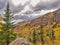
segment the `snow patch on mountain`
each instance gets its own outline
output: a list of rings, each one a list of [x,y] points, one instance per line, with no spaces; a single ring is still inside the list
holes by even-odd
[[[52,12],[56,10],[57,9],[53,10],[43,10],[34,12],[27,14],[23,12],[21,15],[21,12],[14,15],[14,21],[15,19],[17,24],[18,23],[24,21],[29,21],[39,17],[40,16],[41,16],[49,12]],[[26,10],[26,12],[27,12],[27,11]]]

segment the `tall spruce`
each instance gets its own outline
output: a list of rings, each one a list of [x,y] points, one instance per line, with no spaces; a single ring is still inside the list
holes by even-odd
[[[54,45],[55,35],[55,31],[53,29],[56,25],[57,24],[53,25],[53,26],[50,33],[50,39],[51,39],[53,44],[51,45]]]
[[[33,41],[34,45],[36,45],[36,40],[37,42],[36,35],[36,30],[34,28],[33,35]]]
[[[3,39],[3,43],[5,41],[4,45],[9,45],[10,42],[16,38],[16,36],[13,32],[15,26],[14,22],[11,22],[12,17],[13,19],[13,14],[12,16],[9,8],[9,4],[8,2],[5,12],[4,17],[2,17],[2,22],[3,20],[2,24],[2,28],[0,29],[4,32],[2,33]],[[4,23],[3,24],[3,22],[4,22]]]
[[[52,45],[54,45],[55,36],[54,31],[52,28],[51,33],[51,39],[53,43]]]
[[[43,29],[43,25],[40,25],[40,32],[38,33],[40,36],[40,38],[42,45],[44,45],[45,41],[44,43],[44,34]]]
[[[50,29],[50,32],[49,30],[48,35],[52,41],[52,45],[54,45],[54,40],[56,39],[55,34],[54,28],[56,28],[56,25],[59,23],[57,22],[58,23],[55,22]]]

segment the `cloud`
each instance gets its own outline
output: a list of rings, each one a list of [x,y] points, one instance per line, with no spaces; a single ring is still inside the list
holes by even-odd
[[[40,1],[35,7],[32,8],[36,11],[43,10],[47,10],[59,8],[60,6],[60,0],[53,0],[45,1],[44,0]]]
[[[13,12],[17,13],[17,12],[25,12],[26,11],[26,14],[29,14],[32,13],[30,9],[32,9],[33,11],[41,11],[41,10],[51,10],[51,9],[56,9],[60,7],[60,0],[37,0],[37,3],[36,0],[32,0],[30,1],[30,0],[25,3],[24,5],[22,5],[21,4],[14,8],[13,10]],[[29,7],[28,6],[29,6]],[[27,7],[27,8],[26,7]],[[28,8],[29,8],[29,9]],[[28,10],[27,10],[28,9]],[[30,12],[30,13],[29,13]]]
[[[12,7],[12,12],[14,13],[18,13],[23,11],[21,10],[27,10],[23,8],[27,7],[25,6],[27,5],[31,2],[30,1],[26,1],[26,3],[24,5],[20,4],[16,6],[14,4],[14,8],[10,5]],[[11,1],[10,1],[10,4],[14,3]],[[12,2],[13,3],[11,3],[11,2]]]
[[[5,5],[7,1],[8,0],[0,0],[0,10],[5,7]]]
[[[34,0],[30,0],[26,1],[24,5],[20,4],[16,6],[14,4],[12,1],[13,0],[9,0],[11,11],[14,13],[18,13],[31,14],[35,12],[35,11],[48,10],[55,9],[60,7],[60,0],[51,0],[53,1],[49,0],[36,0],[38,1]],[[6,7],[5,6],[5,5],[8,0],[0,0],[0,10]]]
[[[16,6],[20,4],[24,5],[28,0],[19,0],[21,1],[17,0],[12,0],[13,4]]]
[[[60,0],[36,0],[38,1],[34,0],[28,0],[24,5],[20,4],[16,6],[13,4],[12,0],[9,0],[11,9],[12,9],[12,12],[15,13],[21,12],[23,9],[23,11],[26,10],[28,10],[24,8],[27,6],[27,8],[29,7],[27,5],[30,5],[30,8],[35,11],[48,10],[58,8],[60,7]],[[6,5],[7,0],[0,0],[0,11],[3,7],[4,9],[5,3]],[[20,0],[18,0],[18,1],[19,1]],[[26,11],[26,13],[27,13],[27,12]]]
[[[26,1],[26,2],[23,6],[20,2],[20,4],[16,6],[13,4],[12,0],[9,0],[11,11],[15,14],[17,15],[14,15],[14,20],[16,20],[16,21],[21,19],[25,21],[34,19],[35,18],[38,16],[39,16],[48,12],[49,11],[51,12],[51,11],[60,7],[60,0],[39,0],[35,1],[37,0],[32,0]],[[8,0],[0,0],[0,10],[6,7],[7,6],[5,6]],[[16,0],[14,0],[14,1],[15,1]],[[20,1],[21,0],[19,0],[19,1]],[[1,10],[1,12],[2,12],[2,11]],[[47,11],[47,10],[48,10],[48,11]]]

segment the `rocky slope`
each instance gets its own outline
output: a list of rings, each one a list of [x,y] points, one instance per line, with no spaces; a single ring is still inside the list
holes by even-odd
[[[50,12],[44,15],[37,18],[30,21],[24,22],[18,24],[15,29],[18,30],[22,30],[22,29],[27,27],[31,27],[31,28],[36,25],[36,26],[39,25],[44,25],[53,24],[55,22],[60,22],[60,9],[57,10],[53,12]]]

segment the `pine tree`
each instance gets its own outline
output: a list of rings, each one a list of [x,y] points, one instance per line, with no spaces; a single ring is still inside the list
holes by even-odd
[[[51,45],[54,45],[55,36],[54,31],[55,30],[51,29],[50,34],[49,36],[52,41],[53,44]]]
[[[37,42],[36,37],[36,31],[34,29],[33,34],[33,43],[36,45],[36,40]]]
[[[40,33],[38,33],[40,36],[40,38],[42,45],[44,45],[44,36],[43,29],[43,25],[39,25],[41,26],[40,29]]]
[[[13,19],[13,14],[12,16],[9,8],[9,3],[8,3],[6,8],[4,17],[2,17],[2,22],[3,20],[2,25],[2,29],[1,27],[2,33],[2,39],[1,39],[4,43],[4,45],[9,45],[10,42],[16,38],[16,36],[17,35],[13,34],[13,31],[15,26],[14,22],[11,22],[12,17]],[[4,22],[4,23],[3,24],[3,22]]]
[[[55,31],[53,29],[56,27],[57,23],[54,23],[51,28],[48,35],[52,41],[53,44],[51,45],[54,45],[55,35]]]

